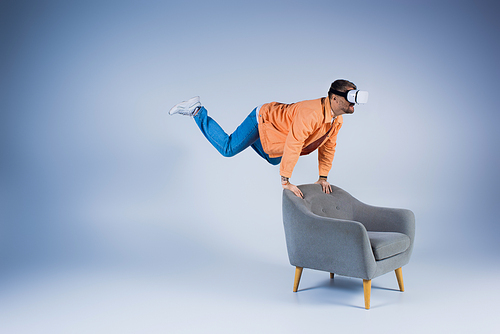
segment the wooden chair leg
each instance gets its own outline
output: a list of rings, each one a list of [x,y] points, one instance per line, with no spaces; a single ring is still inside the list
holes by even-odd
[[[297,265],[295,273],[295,278],[294,283],[293,292],[297,292],[298,288],[302,273],[303,269],[302,267],[298,267]]]
[[[403,292],[404,292],[404,285],[403,280],[402,269],[401,267],[397,269],[396,268],[395,272],[397,279],[400,291]]]
[[[371,280],[367,280],[363,279],[364,296],[365,304],[365,309],[370,309],[370,304],[371,286]]]
[[[334,273],[330,273],[330,279],[334,279]]]

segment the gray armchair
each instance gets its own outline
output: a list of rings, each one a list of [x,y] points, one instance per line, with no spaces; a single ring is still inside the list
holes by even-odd
[[[288,190],[283,190],[283,218],[287,248],[290,264],[296,267],[295,279],[293,291],[297,292],[303,268],[328,271],[332,280],[335,274],[363,279],[365,308],[370,309],[371,280],[388,272],[395,271],[400,290],[404,291],[401,267],[408,263],[412,252],[415,233],[415,216],[410,210],[377,207],[364,204],[340,188],[332,186],[332,194],[325,194],[317,183],[299,186],[305,199],[298,197]]]

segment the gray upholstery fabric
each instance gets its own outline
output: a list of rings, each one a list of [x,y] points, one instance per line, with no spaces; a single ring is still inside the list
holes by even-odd
[[[340,188],[332,186],[333,191],[330,195],[323,193],[320,185],[310,184],[299,186],[304,195],[304,199],[297,197],[289,190],[283,190],[283,218],[287,247],[290,263],[295,266],[326,271],[341,275],[366,279],[371,279],[403,266],[408,262],[412,251],[415,232],[414,214],[410,210],[375,207],[362,203]]]

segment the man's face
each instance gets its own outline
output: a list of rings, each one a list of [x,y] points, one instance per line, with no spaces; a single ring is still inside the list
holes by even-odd
[[[348,102],[344,97],[340,97],[340,99],[344,105],[344,113],[349,114],[355,113],[354,112],[354,105],[356,104]]]
[[[336,99],[332,101],[332,110],[336,116],[344,114],[353,114],[354,112],[354,103],[350,103],[347,99],[341,96],[335,95],[332,97]],[[347,89],[351,91],[352,88]]]

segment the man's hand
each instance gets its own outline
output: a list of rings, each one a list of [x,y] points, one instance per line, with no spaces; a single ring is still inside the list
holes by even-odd
[[[316,183],[315,181],[315,184],[320,184],[322,187],[323,192],[327,193],[325,194],[329,194],[333,191],[332,190],[330,183],[324,178],[321,178],[321,176]]]
[[[287,184],[282,184],[283,189],[287,189],[291,191],[297,196],[301,198],[303,198],[303,195],[301,191],[298,187],[294,185],[289,182],[285,183]]]

